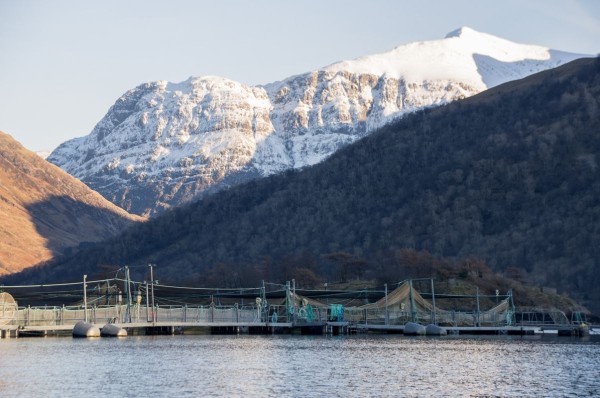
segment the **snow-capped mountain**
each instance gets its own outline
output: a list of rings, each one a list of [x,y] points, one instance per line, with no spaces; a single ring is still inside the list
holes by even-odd
[[[194,77],[177,84],[164,81],[143,84],[122,95],[88,136],[67,141],[57,148],[47,159],[83,181],[110,200],[129,211],[138,214],[156,214],[167,208],[190,201],[202,195],[254,178],[318,163],[340,148],[353,142],[394,119],[424,107],[435,106],[473,95],[493,86],[566,63],[584,55],[561,52],[537,46],[519,44],[466,28],[462,28],[448,34],[444,39],[402,45],[388,52],[337,63],[314,71],[262,86],[251,87],[225,78],[210,76]]]

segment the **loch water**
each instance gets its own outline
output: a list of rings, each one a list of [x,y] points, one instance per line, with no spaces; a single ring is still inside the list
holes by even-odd
[[[548,336],[413,337],[382,335],[334,336],[265,336],[231,335],[227,336],[178,335],[174,336],[132,336],[124,338],[75,339],[64,337],[0,339],[0,397],[136,397],[141,396],[164,397],[459,397],[566,397],[600,396],[600,335],[583,338]]]

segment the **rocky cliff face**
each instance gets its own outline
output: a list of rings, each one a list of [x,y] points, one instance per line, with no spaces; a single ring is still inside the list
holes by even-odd
[[[162,81],[140,85],[121,96],[88,136],[64,142],[47,159],[81,180],[116,204],[133,213],[155,215],[168,208],[191,201],[201,196],[251,179],[318,163],[340,148],[357,140],[393,119],[425,107],[434,106],[470,96],[498,84],[563,64],[581,56],[534,46],[518,44],[462,27],[442,40],[403,45],[389,52],[337,63],[324,68],[263,86],[252,87],[227,79],[213,76],[192,78],[177,84]]]

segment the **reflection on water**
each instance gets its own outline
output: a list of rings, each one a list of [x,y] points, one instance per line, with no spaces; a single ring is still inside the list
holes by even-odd
[[[0,341],[0,397],[43,396],[69,397],[96,396],[198,396],[296,397],[329,396],[347,397],[450,396],[552,396],[561,397],[597,396],[600,386],[600,335],[586,339],[547,336],[466,338],[455,336],[440,338],[416,338],[366,335],[347,337],[262,336],[183,336],[131,337],[120,339],[25,338]]]

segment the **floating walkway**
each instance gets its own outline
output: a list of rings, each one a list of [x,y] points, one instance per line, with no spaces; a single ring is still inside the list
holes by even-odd
[[[128,279],[87,282],[84,277],[84,283],[60,284],[62,293],[70,286],[75,287],[71,296],[84,298],[74,305],[19,307],[9,291],[26,301],[35,292],[46,301],[57,296],[47,287],[1,287],[5,291],[0,294],[0,339],[22,336],[83,335],[122,336],[144,334],[207,333],[219,334],[236,333],[270,334],[274,333],[317,334],[389,333],[450,335],[471,334],[507,334],[524,335],[552,331],[561,335],[581,335],[587,325],[580,319],[571,323],[563,313],[533,309],[518,311],[512,303],[512,293],[494,296],[494,305],[487,309],[480,309],[480,295],[473,296],[475,311],[461,311],[442,309],[435,303],[448,303],[448,296],[434,292],[433,280],[428,292],[421,294],[413,285],[412,280],[402,282],[392,291],[367,292],[325,291],[296,291],[294,284],[278,285],[274,288],[242,289],[197,289],[133,282]],[[96,285],[88,294],[88,284]],[[29,288],[25,295],[19,288]],[[95,331],[88,335],[88,329]]]
[[[166,321],[162,322],[144,322],[111,324],[126,331],[128,335],[185,334],[284,334],[335,334],[333,335],[376,333],[399,334],[405,334],[405,325],[376,325],[354,324],[347,322],[301,323],[241,322],[187,322]],[[448,335],[532,335],[550,331],[554,333],[564,331],[558,335],[579,336],[575,327],[521,326],[481,327],[451,327],[444,327]],[[38,336],[50,336],[71,335],[75,325],[66,324],[64,325],[41,325],[6,328],[2,326],[2,338]],[[102,325],[95,324],[101,331]]]

